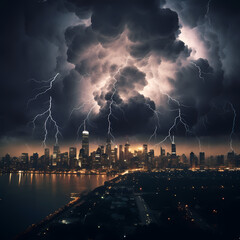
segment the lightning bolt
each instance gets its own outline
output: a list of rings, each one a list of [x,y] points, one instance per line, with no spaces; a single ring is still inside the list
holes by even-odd
[[[153,133],[150,137],[148,141],[149,143],[154,136],[155,136],[155,139],[157,135],[157,131],[158,127],[156,126],[155,125],[155,129]]]
[[[151,104],[146,103],[145,104],[154,114],[156,118],[158,127],[160,127],[160,123],[159,114],[160,114],[162,113],[158,111],[153,109],[150,105]]]
[[[191,61],[191,65],[192,63],[198,70],[199,75],[198,75],[200,79],[202,79],[205,84],[205,80],[203,76],[202,75],[203,72],[202,71],[200,67],[201,66],[198,66],[195,62]]]
[[[120,107],[122,106],[119,106],[114,100],[113,102],[115,107],[116,107],[121,111],[124,118],[126,122],[129,120],[127,120],[124,110]]]
[[[159,126],[160,128],[160,123],[159,114],[162,114],[158,111],[153,109],[150,105],[151,104],[145,103],[146,106],[153,112],[156,119],[156,123],[157,122],[155,126],[154,132],[153,133],[149,138],[148,142],[150,142],[153,137],[155,136],[156,139],[157,135],[157,130]]]
[[[90,115],[95,107],[97,106],[97,103],[95,103],[90,109],[88,112],[86,117],[78,128],[77,131],[77,141],[79,139],[80,131],[83,126],[84,131],[85,129],[86,131],[86,124],[89,119]]]
[[[46,81],[43,81],[43,83],[49,83],[49,86],[44,86],[40,88],[37,89],[40,90],[46,87],[48,88],[46,89],[43,91],[42,91],[35,95],[36,96],[28,100],[27,104],[27,108],[31,102],[37,100],[37,98],[45,94],[52,89],[54,81],[56,80],[59,74],[58,72],[54,77]],[[42,83],[41,82],[34,79],[30,79],[38,83]]]
[[[167,93],[163,92],[160,87],[158,81],[157,83],[156,79],[153,79],[154,81],[157,85],[160,92],[163,96],[167,97],[169,106],[171,103],[171,102],[175,103],[177,106],[177,108],[169,110],[178,112],[178,114],[174,119],[174,121],[172,125],[169,129],[168,131],[168,135],[164,137],[165,138],[154,146],[162,144],[168,139],[172,142],[173,140],[171,136],[171,133],[174,128],[180,123],[184,126],[186,132],[195,136],[199,146],[199,149],[201,149],[201,143],[199,138],[195,133],[191,131],[189,126],[186,122],[183,116],[181,109],[181,107],[188,108],[192,107],[190,106],[188,106],[181,103],[176,99],[171,96]],[[156,130],[156,126],[153,134],[150,138],[155,135]]]
[[[69,119],[70,119],[74,112],[77,111],[82,110],[80,109],[84,108],[87,103],[93,102],[93,100],[88,100],[90,101],[87,101],[77,107],[74,107],[70,113]]]
[[[232,127],[230,135],[230,142],[229,144],[232,151],[233,151],[233,139],[232,139],[234,132],[235,128],[236,118],[237,114],[236,116],[236,111],[232,103],[230,101],[229,104],[233,112],[233,118]]]
[[[181,112],[181,107],[190,107],[182,104],[176,99],[172,97],[168,94],[163,92],[160,90],[163,95],[167,96],[168,100],[168,104],[170,104],[170,101],[172,101],[176,103],[178,107],[177,109],[173,109],[173,111],[177,111],[178,113],[178,115],[176,116],[172,125],[169,129],[168,132],[168,134],[163,140],[156,144],[157,145],[163,144],[167,139],[170,139],[171,143],[173,140],[171,136],[171,133],[174,128],[180,123],[184,126],[186,133],[188,133],[195,136],[199,146],[200,152],[201,150],[201,143],[199,138],[195,133],[191,131],[189,125],[188,125],[183,117],[182,110]]]
[[[55,145],[58,145],[58,136],[61,135],[61,131],[60,133],[59,128],[60,128],[57,123],[54,119],[52,115],[52,98],[50,95],[49,102],[49,106],[47,110],[42,113],[36,115],[32,121],[31,122],[33,125],[33,131],[35,130],[36,126],[36,121],[37,119],[46,115],[46,117],[44,123],[44,138],[42,142],[43,146],[46,147],[46,143],[48,134],[48,127],[47,129],[48,122],[52,122],[54,125],[55,130],[56,128],[55,137]]]
[[[120,72],[127,64],[129,57],[127,57],[126,60],[125,64],[117,70],[117,71],[114,75],[113,77],[114,81],[112,89],[113,89],[113,91],[111,95],[109,107],[109,112],[107,116],[108,125],[108,129],[107,133],[109,137],[110,135],[112,139],[115,140],[115,138],[112,133],[111,121],[111,117],[114,117],[113,113],[113,109],[112,108],[115,102],[114,99],[113,99],[117,91],[117,86],[118,80],[116,78],[117,74],[121,74]]]
[[[114,75],[114,77],[113,92],[111,96],[111,99],[109,107],[109,112],[107,116],[108,124],[108,135],[112,137],[112,139],[115,139],[112,133],[111,122],[110,118],[112,115],[112,106],[114,103],[114,102],[113,98],[117,90],[116,88],[117,80],[115,77]],[[120,70],[119,68],[118,73]]]

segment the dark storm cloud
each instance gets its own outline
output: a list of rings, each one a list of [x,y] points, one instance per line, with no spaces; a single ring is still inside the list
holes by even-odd
[[[229,133],[231,129],[233,118],[233,111],[229,106],[229,102],[233,104],[238,116],[239,112],[239,105],[240,99],[239,95],[240,85],[239,77],[240,73],[239,46],[240,32],[237,30],[240,22],[240,18],[238,5],[238,1],[219,1],[215,0],[207,1],[202,1],[180,0],[181,1],[168,0],[168,5],[177,11],[183,24],[191,28],[196,28],[201,39],[204,43],[207,50],[208,60],[199,59],[196,63],[201,69],[206,83],[202,84],[190,74],[192,67],[184,68],[177,74],[176,85],[176,92],[181,95],[181,91],[185,93],[185,97],[192,99],[199,116],[205,116],[210,118],[206,133],[210,135]],[[225,117],[223,112],[226,105],[229,107]],[[201,125],[199,118],[195,124]],[[238,123],[236,127],[236,132],[239,132]],[[218,116],[217,118],[213,116]]]
[[[0,59],[1,71],[1,77],[0,86],[1,92],[0,96],[1,106],[0,135],[8,137],[21,137],[27,139],[31,133],[27,127],[27,123],[33,117],[31,109],[27,109],[27,100],[32,97],[32,90],[40,86],[29,79],[34,78],[39,81],[45,81],[49,78],[54,76],[56,72],[62,70],[64,73],[66,66],[66,56],[62,53],[66,49],[64,36],[62,33],[66,28],[73,18],[68,12],[64,11],[64,7],[60,0],[57,5],[55,2],[39,3],[39,1],[1,1],[0,8],[1,6],[1,30],[0,49],[1,55]],[[41,110],[46,105],[38,104],[35,110]]]
[[[179,60],[188,61],[192,50],[182,41],[178,39],[181,29],[179,18],[184,26],[197,29],[201,40],[203,41],[208,53],[207,59],[198,59],[174,70],[177,76],[168,80],[172,88],[170,94],[188,107],[181,106],[181,110],[186,121],[193,130],[200,135],[209,135],[228,134],[231,128],[233,114],[229,101],[236,109],[239,116],[240,98],[240,77],[239,46],[240,34],[239,30],[240,16],[236,1],[200,0],[172,0],[164,1],[134,0],[130,1],[96,0],[83,0],[53,1],[42,2],[30,1],[1,1],[1,33],[0,46],[1,50],[0,63],[1,67],[0,96],[1,103],[0,118],[0,135],[2,139],[9,137],[20,137],[24,139],[31,139],[31,129],[27,124],[37,113],[45,111],[48,106],[49,95],[53,96],[53,115],[61,126],[64,139],[75,139],[77,129],[82,120],[86,117],[86,113],[81,111],[69,120],[70,111],[80,103],[76,101],[86,93],[82,90],[88,84],[96,85],[97,89],[94,93],[94,98],[100,108],[99,114],[93,114],[90,127],[93,134],[100,136],[106,134],[109,105],[112,99],[116,103],[113,107],[112,127],[117,136],[129,134],[149,134],[156,123],[153,110],[161,111],[159,134],[166,134],[178,112],[173,110],[178,107],[165,96],[163,100],[165,107],[159,106],[158,110],[155,102],[148,97],[144,96],[141,92],[148,85],[146,73],[134,64],[139,62],[143,65],[148,62],[151,56],[158,56],[158,64],[164,61],[181,64]],[[54,76],[58,71],[61,75],[54,84],[51,91],[26,108],[27,100],[34,96],[39,85],[28,79],[34,78],[40,81]],[[111,55],[110,49],[114,49],[118,55],[118,47],[127,51],[135,61],[128,63],[123,67],[122,63],[113,63],[106,58]],[[111,83],[105,86],[97,87],[102,78]],[[37,140],[42,138],[42,132],[39,128],[34,136]],[[200,67],[204,81],[199,75],[198,69],[194,64]],[[186,134],[183,128],[179,125],[179,134]],[[117,89],[114,94],[114,81],[117,80]],[[110,80],[105,78],[105,74],[109,74]],[[206,119],[204,127],[201,119]],[[171,109],[166,111],[166,105]],[[236,131],[240,130],[237,125]]]
[[[128,102],[118,102],[118,104],[113,106],[112,110],[114,116],[111,121],[113,132],[115,134],[118,136],[123,136],[139,134],[146,134],[148,131],[149,123],[154,114],[152,110],[147,106],[149,105],[153,109],[155,109],[155,103],[151,100],[136,92],[136,95],[130,98]],[[109,113],[109,107],[110,101],[108,100],[107,104],[102,108],[101,108],[100,112],[94,121],[96,125],[93,134],[99,134],[102,136],[106,136],[106,131],[101,131],[107,129],[108,125],[107,124],[106,117]]]
[[[69,27],[65,33],[66,41],[68,48],[67,54],[70,62],[75,64],[75,69],[81,74],[87,74],[91,75],[91,82],[96,83],[103,72],[109,72],[113,76],[120,66],[110,64],[106,62],[104,69],[102,68],[103,62],[108,54],[108,50],[114,42],[119,40],[123,33],[127,33],[127,37],[129,41],[126,45],[126,50],[134,57],[139,60],[149,55],[154,54],[158,55],[168,61],[174,61],[180,56],[185,58],[189,56],[190,51],[183,42],[177,39],[179,32],[179,23],[177,13],[169,9],[161,9],[165,1],[105,1],[100,3],[99,1],[68,1],[67,7],[78,15],[80,19],[90,16],[91,22],[91,26],[81,26]],[[135,98],[138,96],[144,96],[139,93],[148,83],[145,77],[145,73],[141,72],[136,66],[126,66],[115,77],[117,90],[113,95],[113,87],[115,80],[105,89],[106,86],[99,91],[95,91],[94,98],[100,107],[100,112],[95,123],[98,126],[107,124],[106,118],[109,112],[109,105],[111,100],[120,105],[115,107],[115,113],[135,116],[131,112],[134,108],[138,111],[147,109],[151,114],[146,114],[145,122],[149,122],[149,117],[153,117],[153,113],[146,104],[139,103]],[[102,46],[104,50],[97,50],[95,55],[87,54],[97,45]],[[130,94],[128,101],[123,101],[121,94]],[[125,121],[118,123],[117,128],[122,129],[121,125],[126,126]],[[98,128],[105,134],[107,126]],[[132,130],[137,129],[127,124]],[[143,131],[148,131],[147,124]],[[115,121],[113,116],[112,122]],[[142,108],[138,107],[142,104]],[[98,59],[102,60],[99,63]],[[118,133],[121,134],[121,129]],[[136,130],[135,134],[139,133]]]
[[[142,90],[147,84],[147,82],[145,78],[145,73],[144,73],[140,71],[135,67],[133,67],[127,66],[129,67],[125,67],[116,78],[117,80],[117,85],[118,89],[120,92],[129,93],[129,91],[131,91],[135,89],[140,90]]]
[[[143,58],[151,51],[158,52],[169,60],[175,60],[181,53],[185,56],[189,56],[190,51],[187,48],[182,41],[176,39],[179,33],[179,25],[177,13],[169,9],[163,9],[159,7],[163,5],[164,1],[146,1],[142,0],[138,1],[101,1],[101,3],[96,1],[77,1],[71,0],[70,2],[76,5],[75,11],[81,19],[81,10],[82,8],[84,13],[87,9],[91,14],[91,30],[95,33],[98,40],[103,46],[108,43],[116,40],[123,32],[127,27],[128,31],[128,38],[131,42],[130,51],[131,55],[137,58]],[[84,45],[84,41],[81,47],[81,49]]]

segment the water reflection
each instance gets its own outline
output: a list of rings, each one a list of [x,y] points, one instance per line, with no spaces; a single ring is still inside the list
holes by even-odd
[[[20,172],[19,171],[18,176],[19,176],[18,185],[20,185],[22,176],[22,173]]]
[[[8,174],[8,185],[15,185],[23,187],[27,185],[40,190],[46,188],[50,190],[52,195],[54,195],[60,191],[65,192],[69,192],[70,189],[74,189],[74,192],[81,192],[87,190],[91,190],[96,187],[104,184],[104,182],[111,179],[105,175],[88,175],[66,174],[42,174],[28,173],[24,173],[19,171],[17,174],[12,173]]]
[[[1,233],[6,239],[10,239],[19,232],[23,231],[28,226],[39,221],[65,204],[72,200],[71,197],[71,193],[75,193],[80,194],[86,191],[90,191],[99,186],[104,184],[105,181],[110,180],[110,178],[104,175],[99,176],[95,175],[60,174],[41,174],[17,172],[19,173],[13,173],[0,175],[0,190],[2,201],[0,201],[0,219]]]
[[[12,173],[10,173],[9,176],[9,184],[11,184]]]

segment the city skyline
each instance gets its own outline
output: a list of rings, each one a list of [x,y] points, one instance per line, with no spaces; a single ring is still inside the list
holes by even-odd
[[[43,155],[37,152],[32,153],[32,155],[27,152],[22,152],[20,157],[18,157],[7,154],[1,159],[0,164],[2,172],[21,171],[53,171],[65,171],[74,170],[83,173],[82,170],[87,171],[98,171],[102,172],[111,171],[121,172],[127,169],[146,170],[185,169],[198,169],[202,170],[211,169],[235,169],[240,167],[240,155],[233,151],[233,150],[224,154],[219,153],[214,156],[209,156],[201,149],[196,153],[191,149],[190,154],[184,153],[180,154],[173,135],[169,152],[166,146],[160,146],[159,153],[156,152],[154,148],[147,144],[143,144],[136,149],[132,148],[128,138],[124,144],[118,144],[111,142],[111,135],[107,135],[105,143],[97,146],[94,151],[90,151],[89,132],[84,128],[82,135],[82,142],[79,148],[71,146],[67,151],[61,149],[59,145],[55,145],[50,148],[45,146]]]

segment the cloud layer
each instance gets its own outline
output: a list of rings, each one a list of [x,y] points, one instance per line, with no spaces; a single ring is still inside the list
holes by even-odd
[[[44,115],[36,121],[36,128],[33,134],[30,122],[37,114],[47,111],[49,96],[53,98],[52,115],[59,125],[63,136],[61,142],[74,140],[83,128],[82,122],[95,138],[104,137],[110,133],[116,137],[137,136],[148,139],[156,129],[158,143],[169,133],[178,135],[207,136],[230,135],[232,128],[234,108],[237,116],[234,131],[237,137],[239,130],[239,69],[239,37],[238,25],[240,16],[236,6],[237,2],[233,0],[227,3],[223,1],[182,0],[154,1],[139,0],[125,1],[99,1],[95,0],[87,1],[67,0],[69,1],[32,1],[16,2],[13,8],[7,0],[3,5],[3,11],[8,13],[1,16],[3,36],[0,41],[1,51],[2,80],[0,81],[1,93],[0,133],[3,145],[8,139],[20,139],[24,141],[43,140],[43,131]],[[53,84],[52,89],[27,105],[28,100],[47,88],[48,84],[47,80],[59,72],[60,76]],[[55,129],[49,124],[49,143],[54,137]]]

